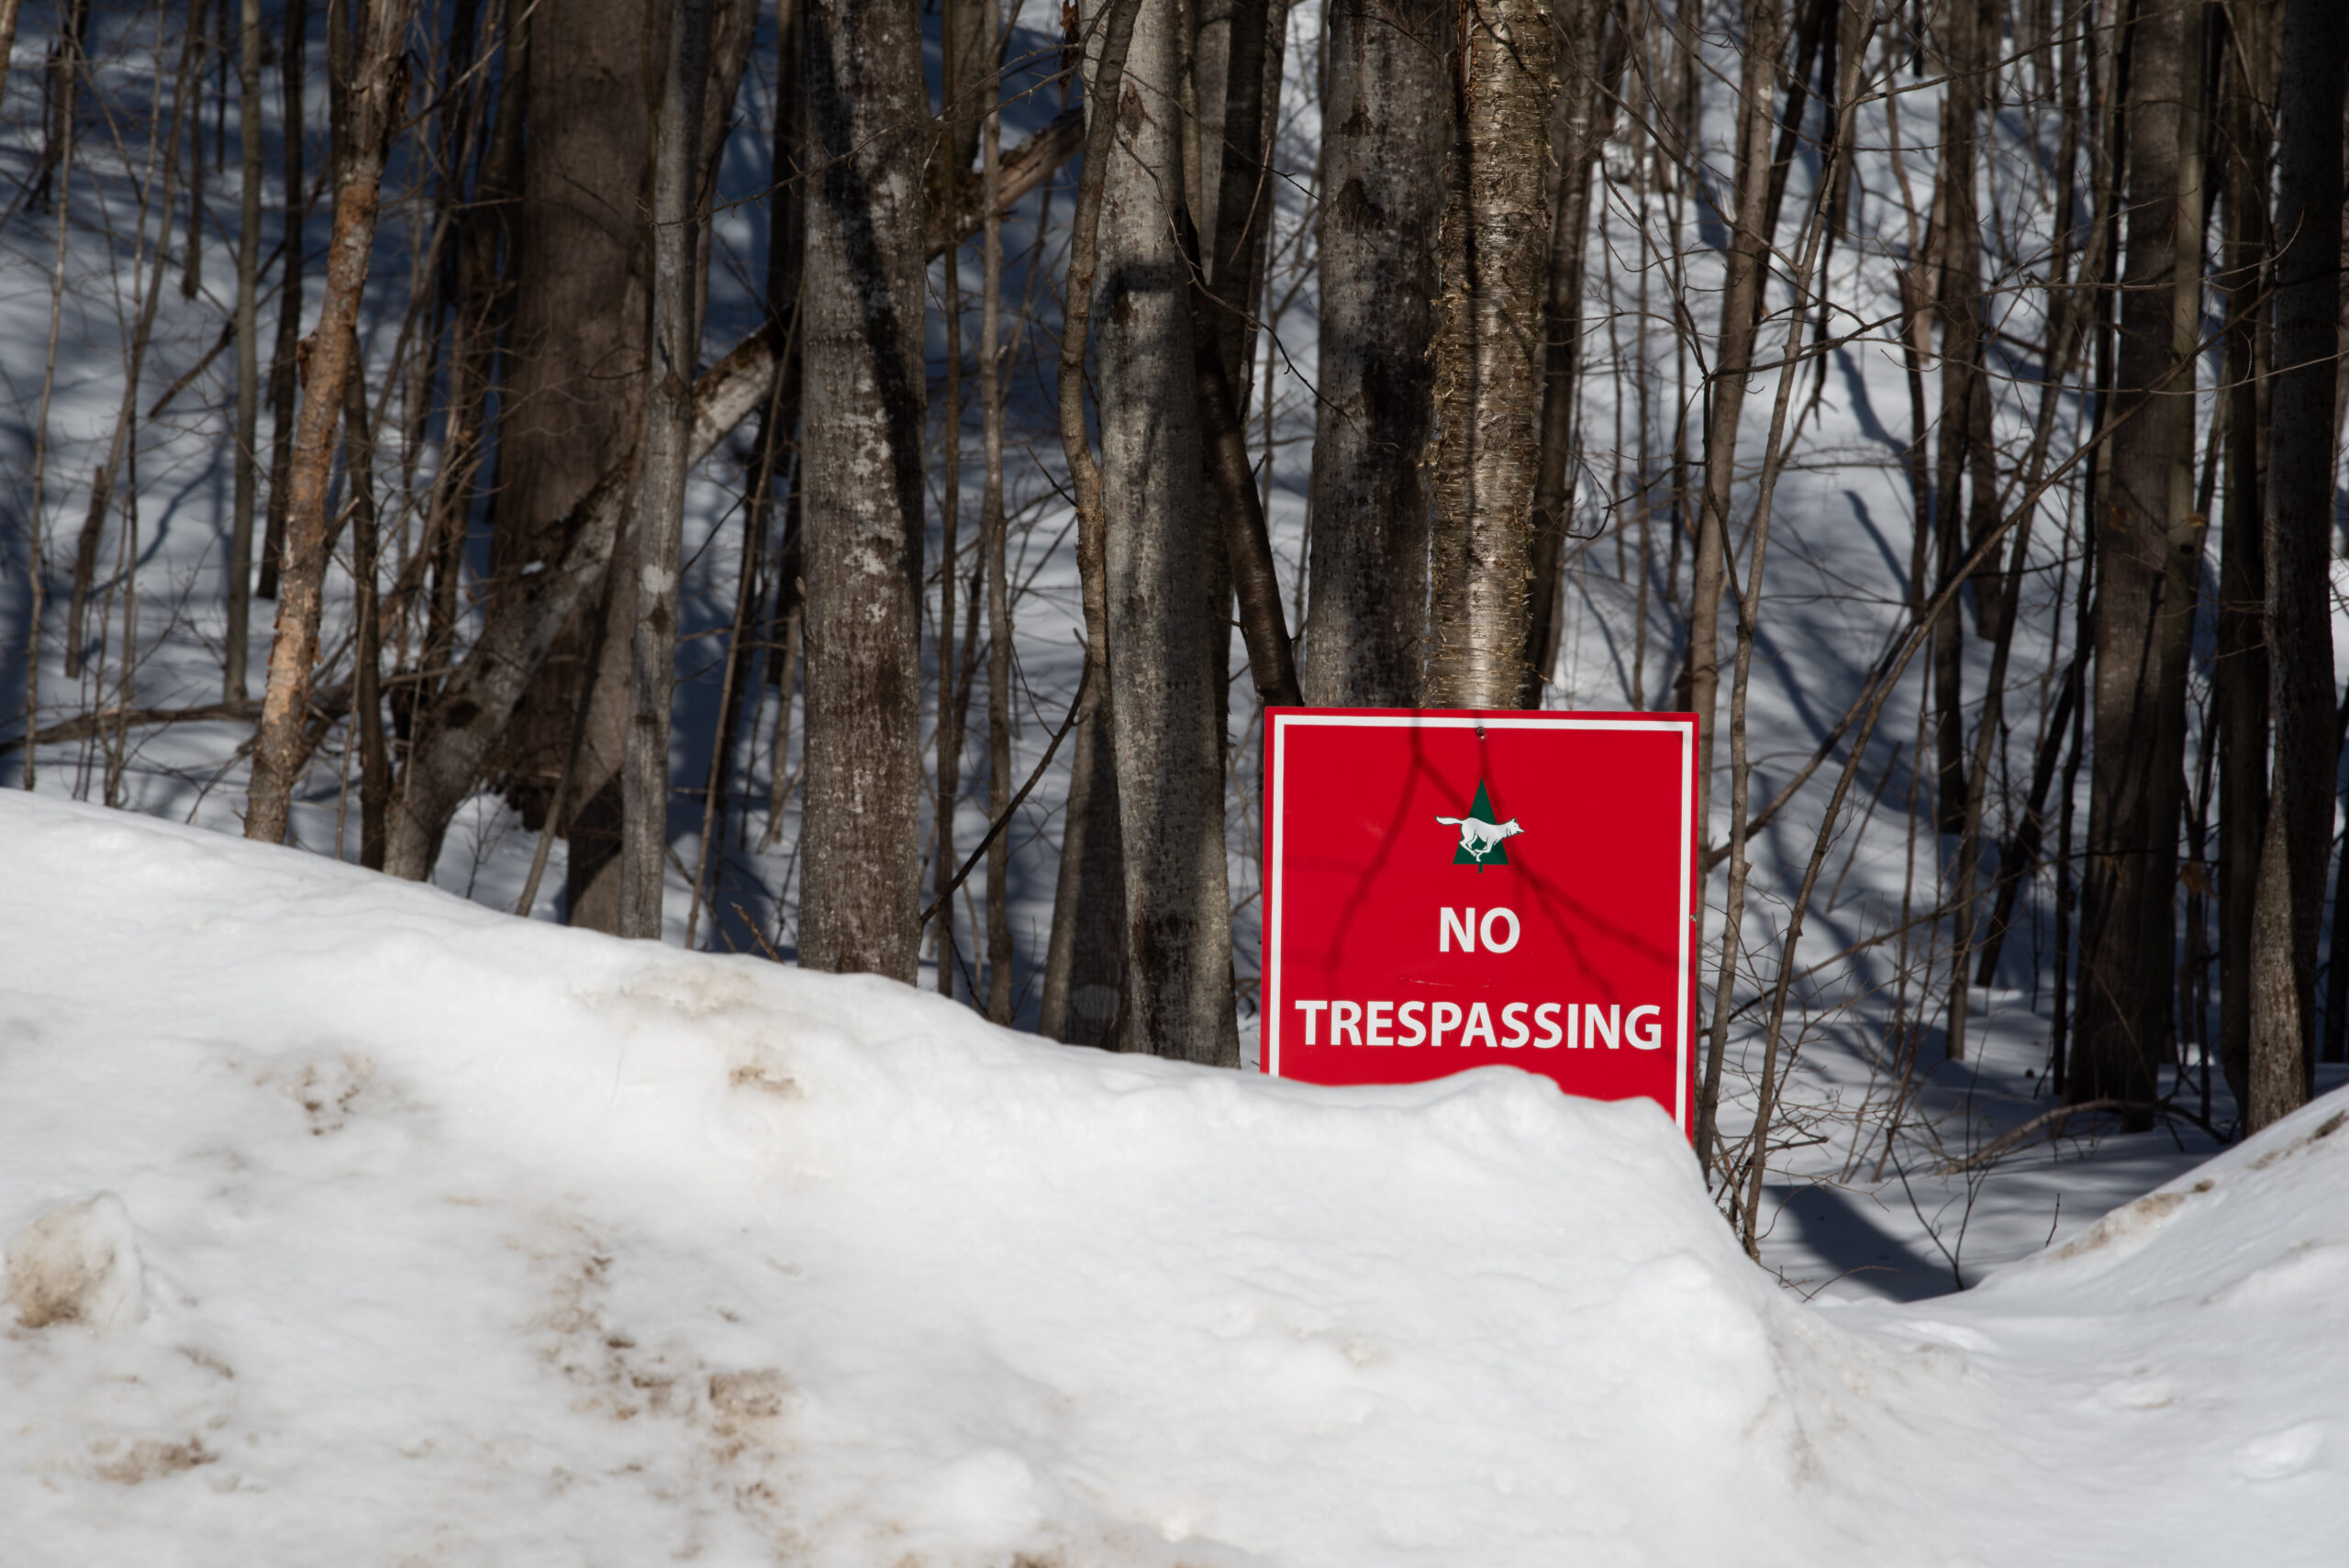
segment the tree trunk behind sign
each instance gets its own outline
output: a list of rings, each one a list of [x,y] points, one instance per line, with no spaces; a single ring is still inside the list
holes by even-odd
[[[815,172],[808,195],[803,301],[805,373],[803,449],[807,666],[799,959],[809,969],[877,972],[911,983],[917,969],[921,682],[918,607],[924,528],[923,172],[929,121],[919,11],[910,0],[809,0],[805,13],[807,134]]]
[[[1312,465],[1310,555],[1301,680],[1307,702],[1321,706],[1417,706],[1425,633],[1429,499],[1419,467],[1432,429],[1431,348],[1436,288],[1435,242],[1442,215],[1443,171],[1452,139],[1452,99],[1445,64],[1450,7],[1426,0],[1380,6],[1364,0],[1333,0],[1329,15],[1329,99],[1325,106],[1324,193],[1319,225],[1320,384]]]
[[[2344,60],[2349,60],[2349,15],[2333,0],[2295,0],[2287,13],[2279,92],[2273,428],[2266,524],[2267,578],[2266,632],[2271,662],[2276,732],[2275,796],[2265,828],[2253,923],[2251,1041],[2245,1127],[2256,1131],[2306,1102],[2313,1089],[2315,963],[2335,766],[2328,562],[2334,483],[2335,365],[2340,352]]]
[[[1538,423],[1542,376],[1542,295],[1550,228],[1544,180],[1554,37],[1547,7],[1537,0],[1470,0],[1459,12],[1460,34],[1452,58],[1454,137],[1439,251],[1441,276],[1434,354],[1436,420],[1429,646],[1422,700],[1437,707],[1514,708],[1536,695],[1528,663],[1533,499],[1539,456]]]
[[[1135,1050],[1195,1062],[1237,1066],[1240,1056],[1232,1002],[1219,701],[1225,680],[1217,654],[1225,644],[1223,546],[1201,497],[1202,451],[1195,396],[1189,272],[1175,237],[1175,214],[1185,200],[1176,79],[1179,55],[1174,6],[1150,3],[1135,17],[1121,91],[1094,103],[1091,115],[1114,114],[1119,135],[1103,177],[1098,270],[1094,284],[1103,511],[1109,521],[1105,559],[1115,763],[1126,885],[1126,979]]]

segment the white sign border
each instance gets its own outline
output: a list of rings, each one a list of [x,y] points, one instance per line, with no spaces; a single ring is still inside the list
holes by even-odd
[[[1598,731],[1677,731],[1682,744],[1681,767],[1678,988],[1680,999],[1675,1080],[1675,1120],[1688,1134],[1693,1016],[1698,1004],[1691,968],[1696,888],[1691,860],[1696,808],[1695,755],[1698,721],[1689,714],[1584,716],[1568,713],[1493,713],[1328,710],[1277,713],[1270,717],[1272,762],[1267,817],[1272,850],[1264,873],[1265,929],[1260,1069],[1269,1077],[1279,1077],[1282,1018],[1277,1005],[1284,995],[1280,973],[1286,784],[1286,740],[1291,727],[1457,729],[1580,729]]]

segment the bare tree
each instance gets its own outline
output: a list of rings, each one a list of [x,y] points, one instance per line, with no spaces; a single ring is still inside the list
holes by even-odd
[[[861,5],[846,0],[809,0],[805,15],[809,152],[818,171],[809,192],[803,311],[807,384],[802,456],[807,651],[799,959],[808,968],[880,973],[910,982],[917,970],[920,682],[918,624],[924,523],[923,166],[928,119],[918,14],[911,4]]]
[[[2313,1095],[2316,949],[2328,852],[2336,754],[2328,574],[2337,433],[2334,372],[2343,350],[2340,332],[2344,72],[2349,72],[2349,12],[2321,0],[2293,0],[2286,13],[2278,112],[2274,423],[2265,522],[2267,582],[2266,639],[2271,662],[2276,732],[2275,799],[2265,828],[2252,928],[2251,1038],[2245,1127],[2255,1131],[2304,1103]]]
[[[2065,1092],[2072,1104],[2102,1097],[2129,1103],[2124,1127],[2150,1127],[2157,1062],[2170,1039],[2176,850],[2183,773],[2186,629],[2191,623],[2199,539],[2192,506],[2191,335],[2179,331],[2186,284],[2198,284],[2199,190],[2189,195],[2180,176],[2186,98],[2199,90],[2199,51],[2190,49],[2188,0],[2151,0],[2140,8],[2127,37],[2127,228],[2118,358],[2115,370],[2110,504],[2096,530],[2099,576],[2089,827],[2083,893],[2079,1000]]]
[[[260,83],[262,49],[260,0],[242,0],[239,60],[241,187],[235,307],[237,382],[233,464],[233,503],[228,564],[228,583],[223,701],[239,704],[247,698],[252,566],[252,524],[257,497],[256,448],[259,398],[257,284],[260,260],[262,133]]]
[[[1544,7],[1533,0],[1475,0],[1462,8],[1453,61],[1455,134],[1439,251],[1440,283],[1434,353],[1437,435],[1431,454],[1435,490],[1430,573],[1430,636],[1422,695],[1431,707],[1508,708],[1524,706],[1537,697],[1528,662],[1533,498],[1539,462],[1542,280],[1550,228],[1544,180],[1555,37]]]
[[[1302,684],[1307,701],[1319,706],[1417,706],[1425,634],[1429,500],[1419,466],[1432,430],[1431,349],[1445,161],[1453,139],[1452,92],[1446,70],[1451,7],[1416,0],[1379,6],[1364,0],[1336,0],[1330,6],[1323,200],[1319,216],[1320,390],[1311,476],[1312,517]]]
[[[288,537],[268,685],[257,732],[246,835],[267,843],[285,840],[293,786],[307,748],[303,743],[329,550],[328,482],[346,376],[352,373],[358,309],[371,261],[384,163],[406,96],[406,41],[415,0],[376,0],[364,18],[350,80],[341,85],[345,134],[336,150],[334,219],[320,319],[312,338],[289,477]]]
[[[2215,625],[2212,711],[2219,731],[2220,1061],[2240,1104],[2248,1104],[2251,1003],[2249,967],[2254,896],[2266,805],[2270,678],[2262,620],[2266,582],[2261,517],[2272,384],[2266,295],[2269,245],[2271,7],[2260,5],[2229,11],[2222,129],[2226,151],[2226,228],[2221,284],[2227,299],[2223,384],[2226,478]]]
[[[629,719],[625,747],[619,936],[660,940],[667,858],[671,713],[678,624],[678,587],[698,343],[697,238],[703,206],[697,187],[711,0],[674,0],[656,115],[650,247],[654,263],[645,394],[647,421],[635,527],[639,544],[637,612],[631,622]]]
[[[1232,1002],[1219,700],[1224,678],[1214,654],[1223,644],[1222,541],[1211,532],[1199,494],[1202,451],[1195,397],[1190,274],[1175,237],[1184,198],[1178,86],[1180,46],[1174,6],[1144,5],[1136,17],[1119,91],[1094,99],[1091,116],[1115,115],[1118,138],[1102,173],[1100,258],[1092,306],[1098,356],[1102,504],[1109,527],[1104,554],[1108,665],[1116,717],[1113,738],[1126,889],[1126,971],[1135,1050],[1197,1062],[1237,1065],[1239,1051]]]

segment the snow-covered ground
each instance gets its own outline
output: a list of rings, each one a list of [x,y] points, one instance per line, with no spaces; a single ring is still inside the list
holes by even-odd
[[[1855,802],[1811,912],[1761,1248],[1749,1265],[1658,1118],[1500,1076],[1382,1093],[1320,1091],[1068,1052],[879,983],[694,957],[551,929],[562,848],[529,923],[510,908],[536,847],[495,796],[471,803],[437,872],[441,895],[363,876],[346,729],[323,744],[295,813],[303,856],[242,846],[243,721],[102,730],[37,748],[39,795],[0,791],[0,1232],[106,1191],[50,1239],[130,1239],[139,1323],[16,1329],[0,1344],[0,1561],[2275,1562],[2344,1560],[2340,1140],[2253,1167],[2326,1122],[2323,1106],[2212,1164],[2232,1125],[2198,1055],[2164,1071],[2179,1113],[2154,1133],[2026,1140],[1992,1165],[1954,1169],[2051,1105],[2052,899],[2043,876],[1984,989],[1968,1061],[1943,1062],[1948,862],[1916,784],[1916,668],[1864,754]],[[234,160],[207,186],[202,286],[184,298],[175,259],[105,533],[90,662],[63,674],[61,609],[90,481],[122,395],[156,17],[98,6],[106,138],[91,138],[71,182],[52,401],[39,420],[57,231],[30,207],[0,220],[0,783],[21,783],[28,517],[39,517],[48,595],[37,719],[217,700],[230,356],[207,360],[228,306]],[[1662,485],[1681,401],[1702,391],[1663,317],[1675,286],[1700,338],[1717,315],[1717,228],[1703,191],[1727,190],[1728,78],[1707,78],[1694,158],[1707,169],[1645,183],[1611,147],[1596,224],[1571,575],[1552,706],[1666,702],[1687,614]],[[1879,326],[1838,348],[1780,486],[1752,710],[1758,797],[1810,755],[1904,616],[1909,508],[1903,371]],[[1024,779],[1074,690],[1074,573],[1056,492],[1050,368],[1069,172],[1016,228],[1011,480]],[[1252,408],[1285,587],[1301,600],[1314,376],[1318,6],[1293,7],[1271,284]],[[1938,102],[1930,82],[1871,101],[1848,232],[1828,269],[1836,331],[1881,318],[1929,188]],[[788,954],[796,918],[796,807],[765,847],[776,695],[759,684],[701,944]],[[2001,442],[2018,447],[2033,406],[2047,128],[2014,114],[1983,176],[2004,358]],[[690,522],[675,756],[697,784],[712,747],[744,439],[698,475]],[[405,378],[387,385],[429,196],[424,170],[396,171],[366,326],[387,529],[411,525],[439,434],[428,422],[394,460]],[[2007,695],[2003,774],[2026,778],[2072,634],[2073,519],[2041,517]],[[763,33],[720,178],[712,355],[753,316],[773,50]],[[1770,980],[1789,901],[1842,751],[1755,842],[1737,1000]],[[1046,774],[1013,830],[1012,906],[1022,1017],[1033,1018],[1065,773]],[[1232,865],[1244,1006],[1253,961],[1256,744],[1236,682]],[[47,13],[28,17],[0,117],[0,173],[30,170]],[[1746,1127],[1761,1033],[1749,1009],[1731,1027],[1726,1128]],[[965,851],[984,829],[984,747],[974,744],[957,819]],[[1053,19],[1031,4],[1022,43],[1050,66]],[[1006,116],[1014,139],[1050,120],[1055,90]],[[351,581],[330,583],[328,646],[351,621]],[[1756,465],[1774,381],[1757,380],[1747,430]],[[701,853],[698,800],[672,832],[687,863]],[[932,422],[941,435],[944,334],[934,319]],[[963,548],[976,515],[975,439],[963,470]]]
[[[2334,1095],[1965,1294],[1920,1305],[1807,1305],[1737,1251],[1670,1122],[1652,1106],[1579,1103],[1507,1068],[1407,1089],[1325,1089],[1039,1043],[909,988],[560,930],[296,851],[13,792],[0,795],[0,1221],[15,1310],[0,1338],[0,1562],[25,1568],[170,1563],[789,1564],[1908,1564],[2338,1562],[2349,1536],[2349,1095]]]

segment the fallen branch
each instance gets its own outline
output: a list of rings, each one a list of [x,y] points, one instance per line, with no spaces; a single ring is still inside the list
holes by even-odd
[[[2009,1130],[1976,1153],[1938,1166],[1932,1173],[1939,1178],[1966,1173],[1991,1163],[2043,1128],[2054,1127],[2049,1135],[2050,1140],[2061,1134],[2062,1126],[2071,1116],[2107,1111],[2121,1111],[2132,1108],[2162,1110],[2160,1106],[2110,1097],[2104,1097],[2055,1107]]]

